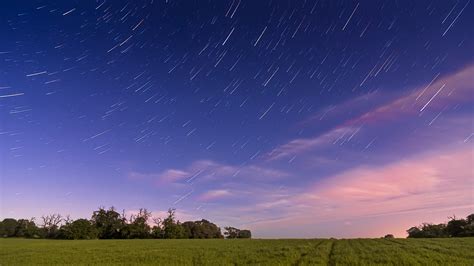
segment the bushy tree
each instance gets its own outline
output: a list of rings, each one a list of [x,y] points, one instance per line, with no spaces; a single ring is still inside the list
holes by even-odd
[[[41,234],[40,230],[36,225],[34,221],[34,218],[30,219],[19,219],[18,221],[18,225],[16,231],[16,235],[17,237],[36,238],[40,238]]]
[[[422,237],[422,232],[420,228],[415,226],[407,230],[408,236],[408,238],[418,238]]]
[[[180,223],[179,221],[176,221],[175,216],[175,209],[169,209],[168,212],[168,216],[164,219],[162,223],[163,231],[163,238],[168,239],[175,239],[186,238],[186,233],[183,227]]]
[[[424,223],[422,226],[423,237],[428,238],[433,238],[448,237],[448,235],[446,229],[446,225],[444,224],[436,224]]]
[[[466,224],[468,225],[464,226],[464,230],[461,236],[466,237],[474,237],[474,224],[472,223],[470,224]]]
[[[128,238],[142,238],[140,239],[146,238],[150,238],[151,236],[151,229],[149,225],[148,224],[148,220],[151,216],[151,212],[149,212],[145,209],[140,209],[138,213],[136,214],[132,214],[129,220],[129,223],[125,225],[124,231],[124,235]]]
[[[63,217],[59,214],[46,215],[41,217],[40,227],[36,226],[34,219],[23,219],[17,220],[10,218],[5,219],[0,222],[0,237],[16,237],[39,238],[62,239],[128,239],[135,238],[139,239],[148,238],[172,239],[191,238],[201,239],[212,238],[223,238],[221,230],[216,224],[204,219],[197,221],[189,221],[182,223],[176,219],[175,213],[175,209],[169,209],[167,215],[164,219],[158,218],[153,218],[151,213],[145,209],[140,209],[137,213],[130,215],[128,219],[124,211],[120,215],[113,207],[106,209],[101,208],[93,212],[91,220],[83,219],[73,220],[68,216]],[[251,238],[251,232],[248,230],[242,230],[227,226],[225,234],[227,238]],[[155,224],[152,228],[149,224],[149,220],[153,220]]]
[[[251,238],[251,231],[249,230],[240,230],[238,236],[238,238]]]
[[[18,222],[16,219],[10,218],[5,218],[0,224],[0,236],[5,237],[12,237],[16,236],[17,226],[18,228]]]
[[[235,238],[251,238],[251,231],[249,230],[243,230],[232,227],[225,227],[225,231],[226,230],[224,233],[225,237],[230,239]]]
[[[467,223],[470,224],[474,224],[474,214],[471,214],[467,216],[466,219]]]
[[[467,216],[466,221],[467,224],[463,227],[463,232],[462,236],[471,237],[473,237],[474,235],[474,214],[470,214],[472,215]]]
[[[163,229],[159,226],[156,225],[152,227],[151,232],[151,237],[154,238],[159,239],[164,238],[164,233]]]
[[[450,236],[447,233],[445,224],[437,224],[423,223],[421,226],[417,227],[413,227],[408,230],[407,231],[409,235],[408,237],[411,238],[435,238],[446,237]]]
[[[424,223],[420,226],[411,228],[407,230],[408,236],[410,238],[428,238],[451,237],[461,237],[474,236],[474,214],[472,214],[463,219],[456,219],[456,216],[451,217],[447,224],[436,224]]]
[[[85,219],[79,219],[74,221],[67,223],[61,227],[60,232],[61,238],[66,239],[75,239],[73,240],[82,239],[98,239],[98,230],[89,220]]]
[[[226,227],[224,228],[225,230],[224,234],[226,238],[232,239],[233,238],[237,238],[240,230],[236,228],[232,227]]]
[[[123,234],[122,231],[124,227],[125,223],[125,219],[119,213],[115,211],[114,207],[112,207],[107,210],[103,208],[99,208],[99,210],[93,212],[92,218],[91,220],[93,225],[97,228],[98,232],[98,237],[101,239],[116,239],[123,238]]]
[[[200,220],[202,221],[188,221],[183,223],[182,225],[184,229],[187,238],[196,238],[200,239],[207,238],[223,238],[220,228],[216,225],[204,219]]]
[[[451,220],[447,223],[446,227],[446,231],[449,236],[454,237],[458,237],[465,236],[465,228],[468,224],[468,222],[466,220],[462,219],[456,219],[455,215],[454,217],[451,217]]]

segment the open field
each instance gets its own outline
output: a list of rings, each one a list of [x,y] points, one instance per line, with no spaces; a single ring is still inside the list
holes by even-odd
[[[142,264],[169,265],[285,265],[371,265],[378,264],[401,265],[474,265],[474,238],[451,238],[449,239],[360,239],[342,240],[322,239],[306,240],[302,239],[282,240],[194,240],[190,239],[182,240],[43,240],[14,239],[0,239],[0,265],[57,264]]]

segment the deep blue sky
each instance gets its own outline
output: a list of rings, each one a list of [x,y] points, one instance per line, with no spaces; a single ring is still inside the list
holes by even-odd
[[[104,1],[10,1],[3,3],[0,12],[0,132],[1,217],[37,216],[51,212],[68,212],[75,216],[87,216],[96,206],[111,205],[132,210],[142,207],[158,212],[174,206],[183,218],[198,217],[250,227],[262,236],[358,235],[357,227],[343,232],[307,221],[307,229],[279,231],[265,223],[272,221],[283,228],[306,218],[301,215],[322,208],[337,212],[348,206],[332,197],[323,183],[347,178],[360,185],[360,168],[373,172],[398,173],[398,165],[418,159],[430,167],[439,166],[426,157],[444,158],[440,154],[459,154],[472,148],[472,70],[474,41],[472,27],[474,6],[470,1],[249,1],[241,0],[219,1]],[[374,212],[315,216],[325,221],[348,220],[381,214],[374,206],[361,204]],[[390,189],[389,200],[410,195],[427,193]],[[472,194],[463,190],[464,199],[445,207],[473,204]],[[367,181],[370,185],[381,181],[383,187],[406,187],[402,181],[388,184],[381,178]],[[399,213],[411,208],[400,203],[400,207],[386,212]],[[461,172],[448,180],[465,180]],[[434,169],[430,174],[438,176],[446,169]],[[397,180],[411,179],[405,171]],[[417,211],[417,220],[427,213]],[[443,194],[435,187],[428,191]]]

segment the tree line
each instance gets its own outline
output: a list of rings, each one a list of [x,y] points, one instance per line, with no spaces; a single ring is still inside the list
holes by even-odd
[[[408,236],[410,238],[431,238],[454,237],[470,237],[474,236],[474,214],[470,214],[464,219],[458,219],[454,216],[449,218],[450,220],[446,223],[435,224],[431,223],[424,223],[419,226],[414,226],[407,230]]]
[[[100,208],[93,212],[91,219],[82,219],[72,220],[69,215],[64,217],[59,214],[54,214],[42,216],[38,225],[35,223],[35,218],[27,219],[19,219],[7,218],[0,222],[0,237],[15,237],[36,238],[59,239],[176,239],[183,239],[230,238],[251,238],[251,231],[238,229],[233,227],[224,227],[225,231],[223,235],[221,229],[215,224],[204,219],[197,221],[188,221],[181,223],[175,216],[175,209],[169,209],[167,215],[164,219],[152,217],[152,213],[145,209],[140,209],[138,213],[127,216],[124,210],[121,214],[113,207],[108,209]]]

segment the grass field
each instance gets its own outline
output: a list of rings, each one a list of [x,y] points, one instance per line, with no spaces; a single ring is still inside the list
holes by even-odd
[[[474,265],[474,238],[452,238],[450,239],[362,239],[340,240],[319,239],[309,240],[300,239],[288,240],[137,240],[79,240],[73,241],[61,240],[0,239],[0,265],[61,264],[124,264],[187,265],[365,265],[385,264],[398,265]]]

